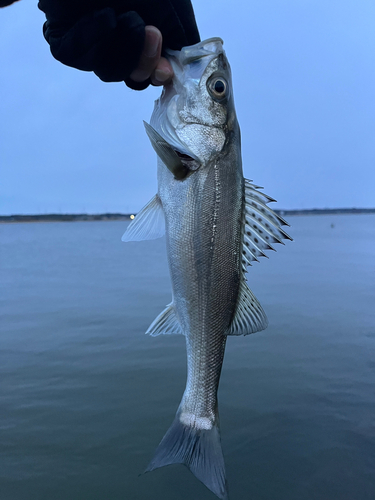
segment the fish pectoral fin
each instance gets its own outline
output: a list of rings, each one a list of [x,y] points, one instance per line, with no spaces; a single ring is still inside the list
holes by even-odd
[[[165,165],[171,172],[174,176],[176,180],[182,180],[189,174],[189,170],[182,162],[180,158],[176,152],[168,142],[164,140],[162,136],[150,125],[144,121],[144,125],[152,146],[156,153]]]
[[[263,330],[268,326],[268,321],[265,313],[262,307],[248,286],[245,280],[243,279],[240,285],[240,292],[238,297],[236,310],[230,327],[227,332],[227,335],[246,335]]]
[[[183,334],[181,327],[175,313],[173,302],[167,306],[165,310],[160,313],[150,326],[146,332],[146,334],[153,336],[157,336],[161,334]]]
[[[165,219],[161,201],[157,193],[144,208],[143,207],[130,224],[122,237],[123,242],[137,241],[150,240],[162,237],[165,233]]]

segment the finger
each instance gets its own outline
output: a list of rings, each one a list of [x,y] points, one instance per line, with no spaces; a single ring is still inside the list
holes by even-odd
[[[138,66],[130,75],[130,78],[136,82],[141,82],[147,80],[153,72],[157,65],[160,58],[162,42],[162,36],[159,30],[153,26],[145,26],[145,41],[143,51],[140,58]]]
[[[154,71],[151,75],[151,81],[153,85],[158,86],[165,85],[169,83],[173,77],[174,73],[172,67],[166,58],[161,57]]]

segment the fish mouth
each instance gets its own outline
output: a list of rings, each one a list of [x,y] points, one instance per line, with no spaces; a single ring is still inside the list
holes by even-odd
[[[222,39],[218,37],[213,37],[206,40],[200,42],[194,45],[183,47],[181,51],[177,51],[168,49],[166,51],[167,56],[172,57],[174,56],[179,59],[182,66],[186,65],[203,58],[209,55],[217,55],[223,50],[222,46],[224,43]]]

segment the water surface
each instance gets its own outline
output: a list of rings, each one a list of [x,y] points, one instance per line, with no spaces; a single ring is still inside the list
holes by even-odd
[[[147,242],[123,244],[120,239],[127,225],[122,221],[0,225],[1,251],[0,416],[0,500],[156,500],[212,500],[216,498],[184,466],[172,466],[140,476],[174,416],[185,386],[186,368],[184,338],[176,336],[147,337],[143,333],[171,298],[164,239]],[[293,241],[249,269],[249,284],[267,312],[270,324],[266,332],[228,340],[219,394],[222,440],[231,500],[373,500],[375,496],[375,306],[375,215],[333,215],[310,217],[290,217]]]

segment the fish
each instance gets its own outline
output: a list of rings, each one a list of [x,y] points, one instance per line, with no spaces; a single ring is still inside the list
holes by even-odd
[[[172,424],[160,443],[145,472],[175,463],[184,464],[209,489],[221,499],[228,499],[228,494],[224,460],[221,446],[217,395],[226,344],[228,336],[248,335],[265,329],[268,323],[265,312],[248,285],[246,275],[248,268],[269,250],[274,250],[273,245],[291,237],[281,228],[288,223],[268,206],[274,199],[264,193],[261,187],[243,177],[240,130],[236,115],[230,66],[220,38],[211,38],[194,45],[185,47],[180,51],[168,50],[166,55],[174,70],[174,77],[171,83],[163,88],[160,98],[156,100],[150,123],[145,123],[146,132],[158,157],[158,192],[131,222],[122,238],[126,242],[159,238],[165,234],[172,289],[172,301],[151,324],[146,333],[152,336],[163,334],[181,334],[185,336],[187,355],[187,377],[186,388]]]

